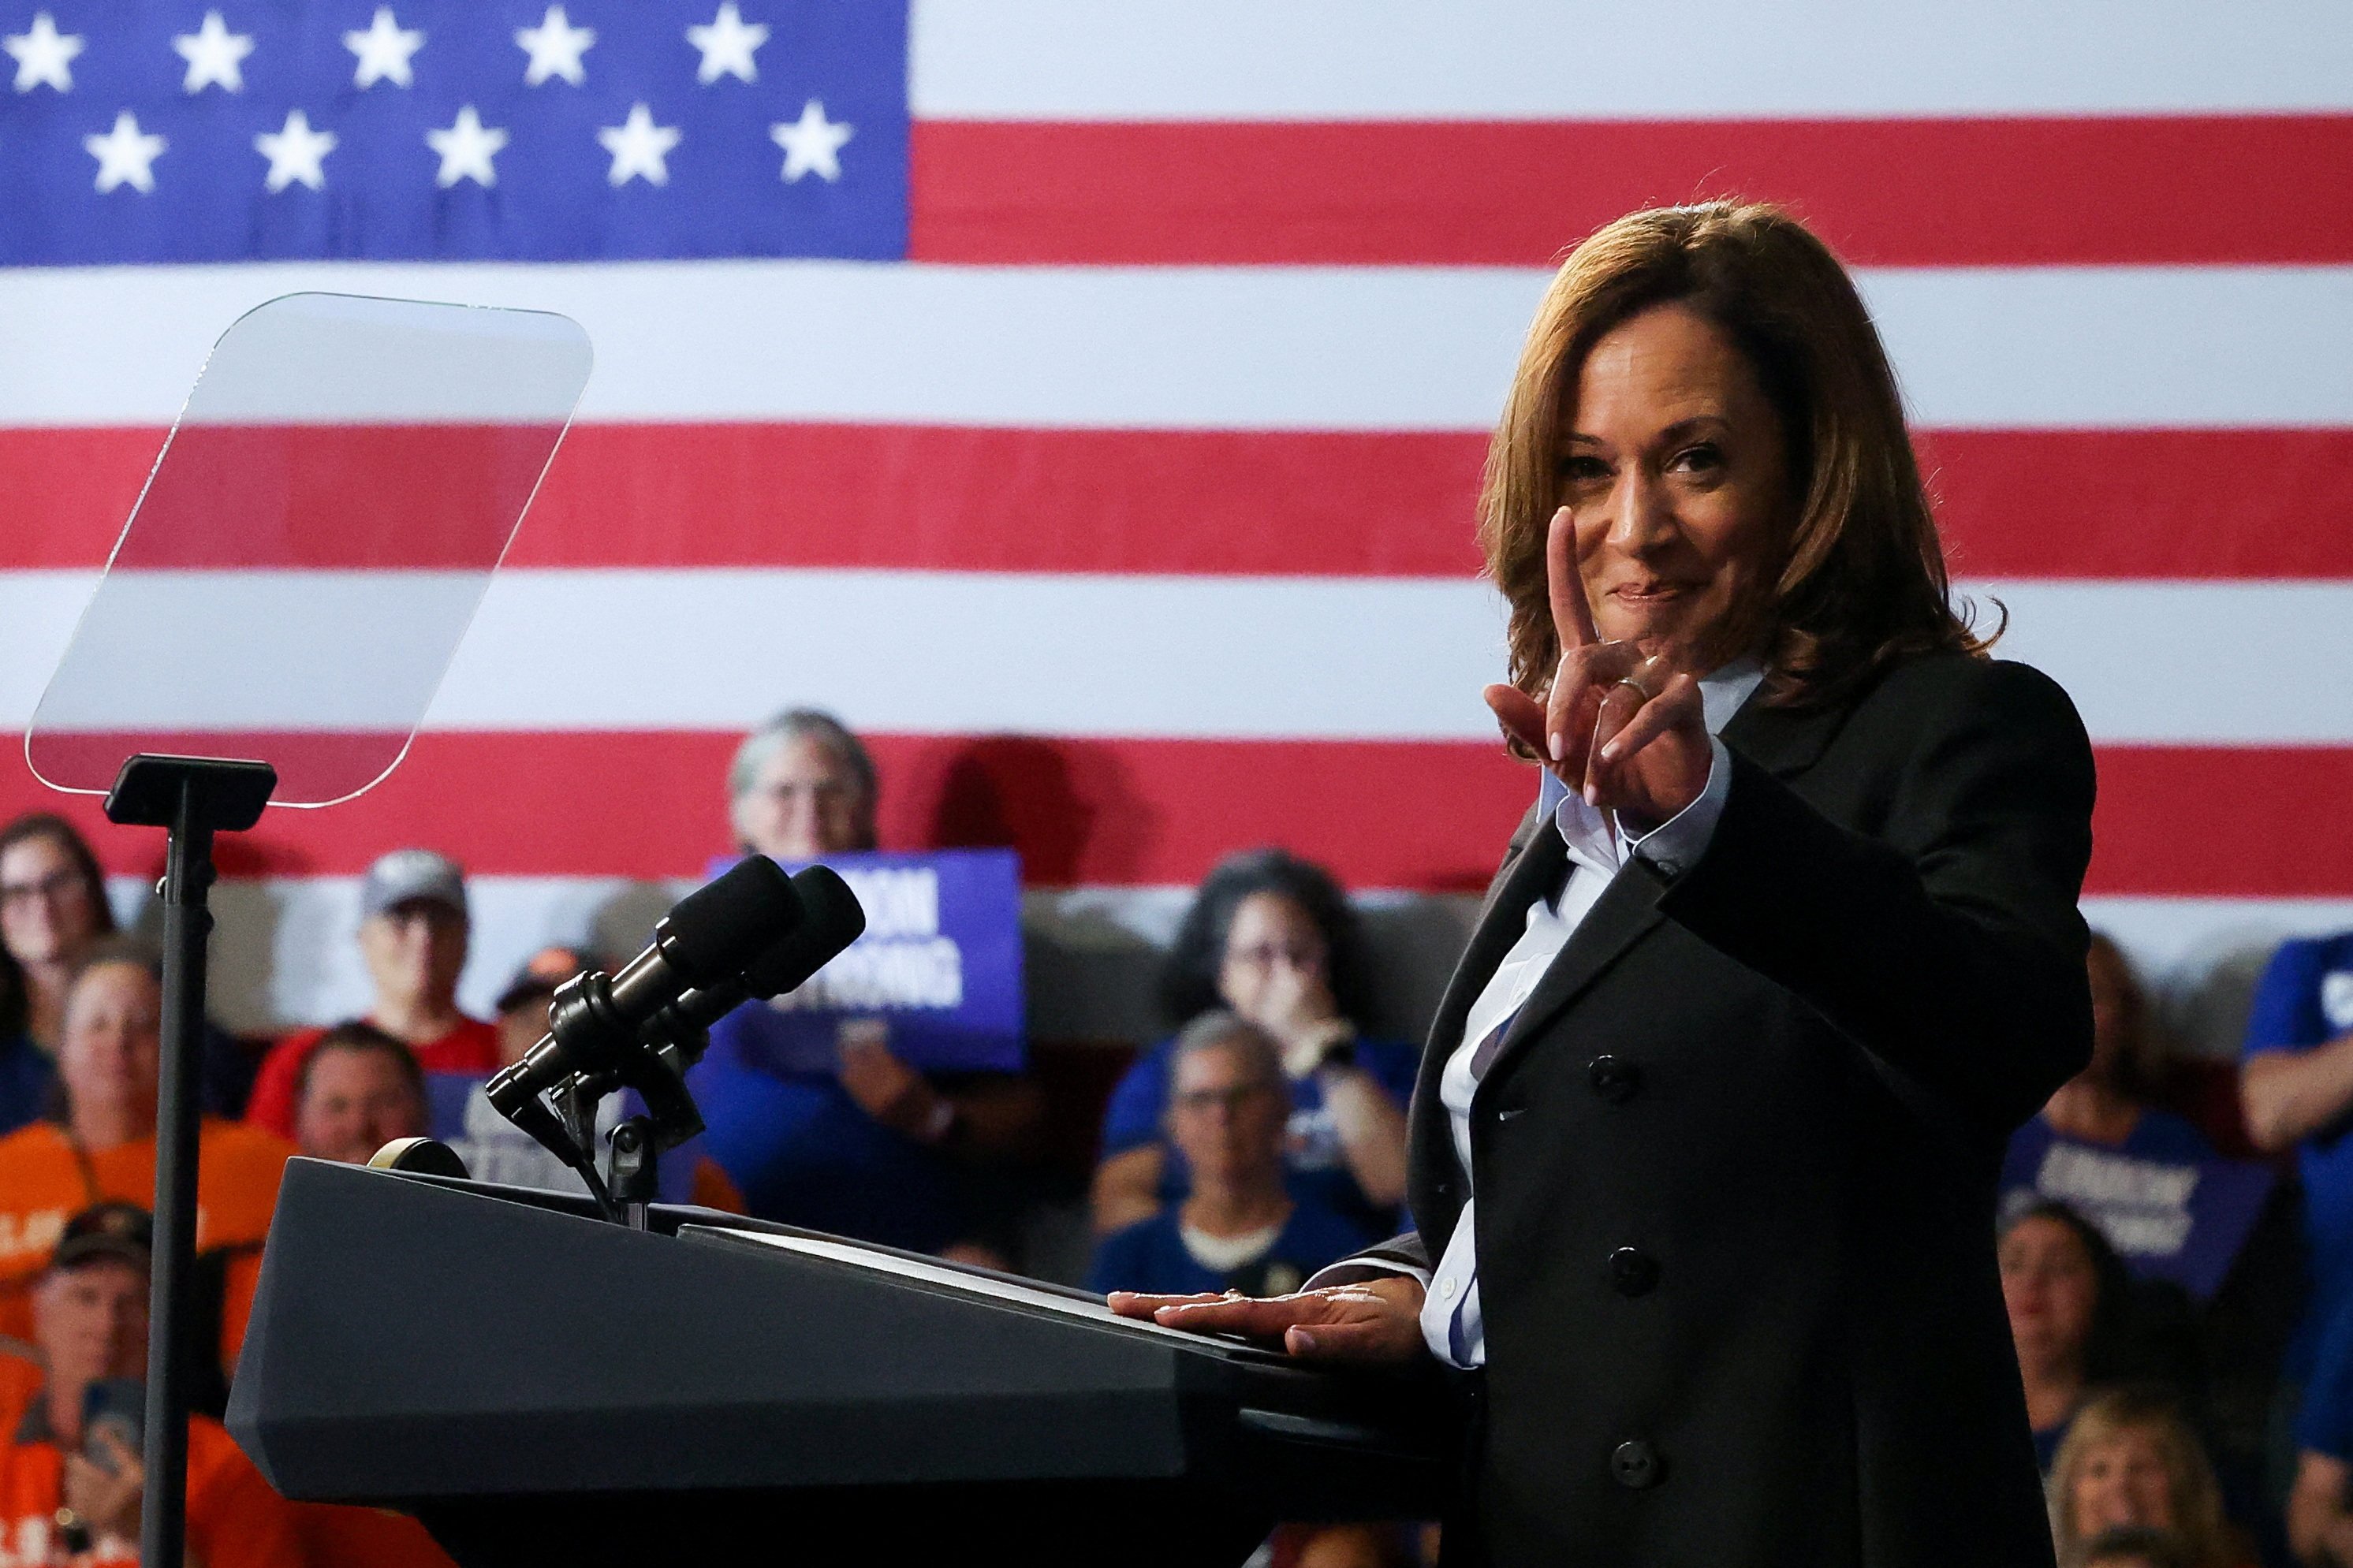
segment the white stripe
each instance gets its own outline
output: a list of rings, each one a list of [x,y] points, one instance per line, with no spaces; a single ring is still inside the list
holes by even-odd
[[[192,424],[399,422],[563,426],[590,373],[591,353],[578,324],[548,312],[473,309],[322,292],[306,292],[273,299],[235,321],[214,346],[182,419]]]
[[[47,730],[115,731],[135,728],[315,729],[408,731],[421,717],[490,581],[491,573],[185,572],[111,572],[79,624],[70,650],[43,698],[36,721]]]
[[[1717,0],[1666,6],[1632,0],[1456,0],[1443,6],[1385,0],[919,0],[913,14],[911,93],[917,116],[1015,120],[1673,118],[2308,110],[2353,106],[2353,13],[2328,0],[2278,0],[2217,8],[2190,0],[2040,0],[1776,6]]]
[[[1479,689],[1501,674],[1502,602],[1480,582],[1428,579],[1142,577],[902,572],[528,570],[499,574],[431,710],[427,727],[445,730],[740,729],[792,700],[817,698],[881,731],[1124,737],[1476,740],[1494,733]],[[2082,583],[2028,581],[1963,585],[1966,592],[2001,598],[2013,616],[2002,654],[2046,668],[2073,694],[2095,740],[2115,743],[2353,744],[2353,681],[2336,679],[2353,617],[2353,583]],[[0,574],[0,722],[22,723],[60,646],[85,573]],[[395,619],[345,599],[307,621],[301,578],[230,577],[236,594],[269,597],[289,626],[280,635],[332,648],[345,625]],[[2248,668],[2306,673],[2300,679],[2250,679]]]
[[[209,992],[212,1013],[236,1032],[259,1033],[360,1015],[369,1006],[369,985],[355,949],[358,881],[355,878],[226,880],[213,895],[220,924],[212,942]],[[2177,1031],[2205,1054],[2232,1055],[2243,1025],[2245,994],[2270,949],[2284,937],[2353,929],[2353,900],[2102,898],[2085,900],[2086,918],[2116,937],[2154,985]],[[1100,887],[1035,892],[1025,899],[1033,1035],[1049,1039],[1144,1039],[1161,1026],[1149,1006],[1153,972],[1191,897],[1188,889]],[[583,943],[615,958],[636,952],[684,883],[651,884],[601,878],[479,876],[469,879],[473,936],[459,1000],[470,1014],[487,1017],[500,991],[530,952],[551,942]],[[1423,1026],[1476,912],[1474,898],[1374,892],[1358,898],[1377,955],[1386,1032],[1410,1036]],[[121,877],[111,881],[111,900],[127,926],[153,917],[153,883]]]
[[[2272,952],[2282,940],[2353,931],[2353,899],[2105,898],[2085,899],[2083,910],[2092,926],[2113,936],[2153,990],[2171,1034],[2196,1055],[2230,1059],[2240,1054],[2253,988]]]
[[[273,294],[312,288],[558,310],[586,326],[598,358],[580,414],[597,420],[797,419],[1094,427],[1482,430],[1492,426],[1546,274],[1529,268],[964,268],[799,262],[713,262],[543,267],[338,264],[0,271],[0,425],[166,424],[223,324]],[[1883,270],[1860,274],[1919,421],[1945,426],[2203,426],[2353,425],[2353,268],[2042,268]]]

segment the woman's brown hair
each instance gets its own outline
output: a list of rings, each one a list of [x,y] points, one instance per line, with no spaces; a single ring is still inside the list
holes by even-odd
[[[1551,281],[1530,330],[1485,466],[1477,526],[1489,573],[1510,604],[1510,675],[1533,696],[1546,688],[1561,657],[1546,590],[1546,534],[1559,499],[1558,445],[1584,360],[1601,336],[1651,307],[1680,303],[1712,321],[1740,349],[1781,421],[1793,493],[1801,498],[1756,616],[1762,630],[1767,700],[1788,704],[1839,697],[1899,656],[1940,648],[1981,655],[1993,638],[1978,637],[1953,605],[1940,543],[1905,424],[1894,372],[1853,283],[1826,246],[1797,220],[1768,205],[1718,202],[1630,213],[1596,232],[1574,250]]]
[[[2096,1394],[2075,1414],[2052,1464],[2048,1496],[2062,1568],[2075,1568],[2087,1544],[2075,1514],[2074,1493],[2079,1473],[2090,1451],[2132,1433],[2145,1433],[2153,1438],[2166,1470],[2173,1514],[2173,1531],[2198,1568],[2223,1568],[2236,1557],[2232,1531],[2225,1521],[2218,1481],[2198,1436],[2168,1390],[2147,1385],[2125,1385]]]
[[[116,921],[107,898],[103,870],[89,843],[69,820],[49,812],[23,814],[0,828],[0,856],[20,842],[47,837],[65,855],[87,890],[96,934],[103,936],[116,931]],[[23,970],[14,956],[0,946],[0,1039],[23,1031],[26,1028],[30,1000]]]

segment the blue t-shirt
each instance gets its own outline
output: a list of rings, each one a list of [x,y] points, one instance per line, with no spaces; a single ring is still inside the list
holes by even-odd
[[[2283,943],[2268,963],[2255,994],[2245,1037],[2243,1057],[2267,1050],[2305,1051],[2353,1031],[2353,931],[2327,938],[2294,940]],[[2353,1116],[2306,1138],[2297,1148],[2314,1291],[2306,1326],[2289,1357],[2291,1371],[2306,1363],[2353,1292]]]
[[[936,1251],[961,1237],[965,1224],[951,1168],[937,1153],[879,1124],[862,1110],[831,1073],[779,1073],[745,1060],[729,1016],[712,1028],[708,1054],[687,1080],[706,1123],[705,1149],[738,1187],[754,1215],[911,1251]]]
[[[53,1061],[26,1035],[21,1033],[0,1041],[0,1134],[5,1134],[39,1119],[44,1114],[56,1076]]]
[[[1373,1205],[1346,1167],[1336,1126],[1324,1102],[1320,1082],[1313,1078],[1291,1080],[1293,1109],[1287,1130],[1285,1159],[1291,1190],[1297,1198],[1388,1235],[1394,1234],[1398,1210]],[[1187,1182],[1177,1152],[1165,1142],[1174,1048],[1174,1038],[1156,1044],[1135,1061],[1113,1091],[1106,1109],[1102,1144],[1105,1157],[1156,1142],[1167,1152],[1159,1192],[1164,1204],[1184,1195]],[[1356,1058],[1402,1109],[1409,1102],[1419,1064],[1419,1049],[1404,1042],[1360,1039],[1356,1044]]]
[[[1098,1291],[1119,1289],[1173,1294],[1237,1290],[1251,1295],[1277,1295],[1295,1289],[1314,1272],[1380,1239],[1345,1218],[1311,1202],[1294,1201],[1293,1211],[1270,1247],[1258,1258],[1223,1274],[1202,1264],[1185,1247],[1176,1205],[1107,1237],[1099,1246],[1089,1274],[1089,1288]]]

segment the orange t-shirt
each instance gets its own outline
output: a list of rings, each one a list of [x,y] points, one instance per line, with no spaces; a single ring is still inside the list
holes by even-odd
[[[269,1050],[259,1066],[244,1116],[247,1121],[290,1141],[294,1136],[298,1093],[304,1067],[326,1028],[313,1027],[290,1033]],[[425,1072],[488,1076],[501,1068],[499,1037],[496,1025],[468,1018],[437,1039],[411,1047],[419,1065]]]
[[[296,1524],[312,1568],[453,1568],[452,1563],[420,1523],[409,1516],[372,1508],[316,1504],[293,1504]]]
[[[97,1201],[119,1200],[151,1207],[154,1200],[155,1145],[153,1137],[84,1156],[58,1124],[39,1121],[0,1138],[0,1334],[26,1340],[30,1331],[29,1288],[44,1268],[68,1219]],[[296,1152],[290,1144],[258,1129],[208,1118],[200,1124],[197,1240],[198,1250],[228,1249],[221,1351],[224,1368],[233,1367],[258,1284],[261,1244],[266,1237],[286,1159]]]
[[[203,1416],[190,1417],[186,1504],[186,1542],[205,1568],[302,1568],[306,1561],[291,1506],[277,1495],[221,1426]],[[0,1449],[0,1563],[39,1564],[66,1561],[56,1537],[55,1513],[63,1500],[64,1454],[50,1441],[18,1442],[18,1421],[12,1421]],[[90,1554],[72,1559],[77,1568],[137,1568],[139,1543],[109,1534],[99,1537]]]

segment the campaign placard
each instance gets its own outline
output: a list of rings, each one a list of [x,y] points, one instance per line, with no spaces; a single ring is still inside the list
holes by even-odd
[[[866,933],[797,991],[767,1004],[747,1004],[712,1028],[712,1053],[727,1052],[746,1065],[783,1074],[832,1071],[843,1024],[873,1020],[883,1026],[891,1050],[912,1067],[935,1070],[1019,1070],[1024,1061],[1024,987],[1018,856],[1009,849],[961,849],[920,853],[866,852],[827,857],[823,863],[843,877],[867,913]],[[726,857],[708,868],[714,877],[735,862]],[[780,862],[788,872],[798,872],[807,862]]]
[[[2212,1300],[2257,1222],[2276,1178],[2273,1167],[2259,1162],[2232,1161],[2213,1155],[2154,1154],[2108,1148],[2057,1134],[2038,1116],[2012,1136],[2001,1174],[2002,1211],[2006,1216],[2037,1197],[2064,1201],[2105,1234],[2128,1268],[2138,1277],[2173,1280],[2201,1303]]]

